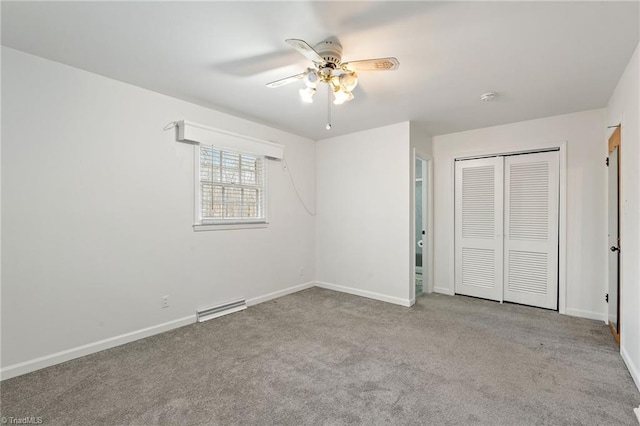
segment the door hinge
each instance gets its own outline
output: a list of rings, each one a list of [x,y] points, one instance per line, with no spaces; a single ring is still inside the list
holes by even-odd
[[[608,304],[609,300],[609,297],[608,292],[605,296],[605,300]]]
[[[607,157],[605,163],[608,168],[609,166],[609,157]]]

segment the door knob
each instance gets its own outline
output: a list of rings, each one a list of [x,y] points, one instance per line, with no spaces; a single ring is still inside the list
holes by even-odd
[[[616,252],[620,250],[619,248],[615,246],[611,246],[610,249],[611,250],[609,251]]]

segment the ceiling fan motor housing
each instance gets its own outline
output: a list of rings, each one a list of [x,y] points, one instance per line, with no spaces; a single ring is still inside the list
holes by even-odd
[[[333,65],[332,69],[340,66],[341,62],[342,54],[342,47],[339,43],[329,40],[317,44],[314,48],[319,55],[326,61],[329,66]]]

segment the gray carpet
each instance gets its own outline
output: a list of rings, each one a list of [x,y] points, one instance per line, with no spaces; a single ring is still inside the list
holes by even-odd
[[[608,328],[600,322],[564,316],[548,311],[457,296],[432,295],[421,297],[414,308],[405,308],[345,294],[314,288],[249,308],[243,312],[174,330],[0,383],[3,417],[41,416],[45,424],[109,424],[332,425],[351,424],[616,425],[637,425],[632,409],[640,404],[640,395],[622,361]]]

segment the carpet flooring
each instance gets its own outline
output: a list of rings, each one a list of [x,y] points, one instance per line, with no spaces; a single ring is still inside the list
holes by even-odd
[[[609,329],[601,322],[559,315],[555,312],[464,297],[433,294],[421,297],[412,309],[331,291],[314,288],[251,307],[244,311],[199,324],[191,325],[1,382],[0,387],[1,416],[17,418],[41,417],[44,424],[117,424],[308,425],[387,424],[410,425],[638,425],[632,409],[640,404],[640,395],[624,365]]]

